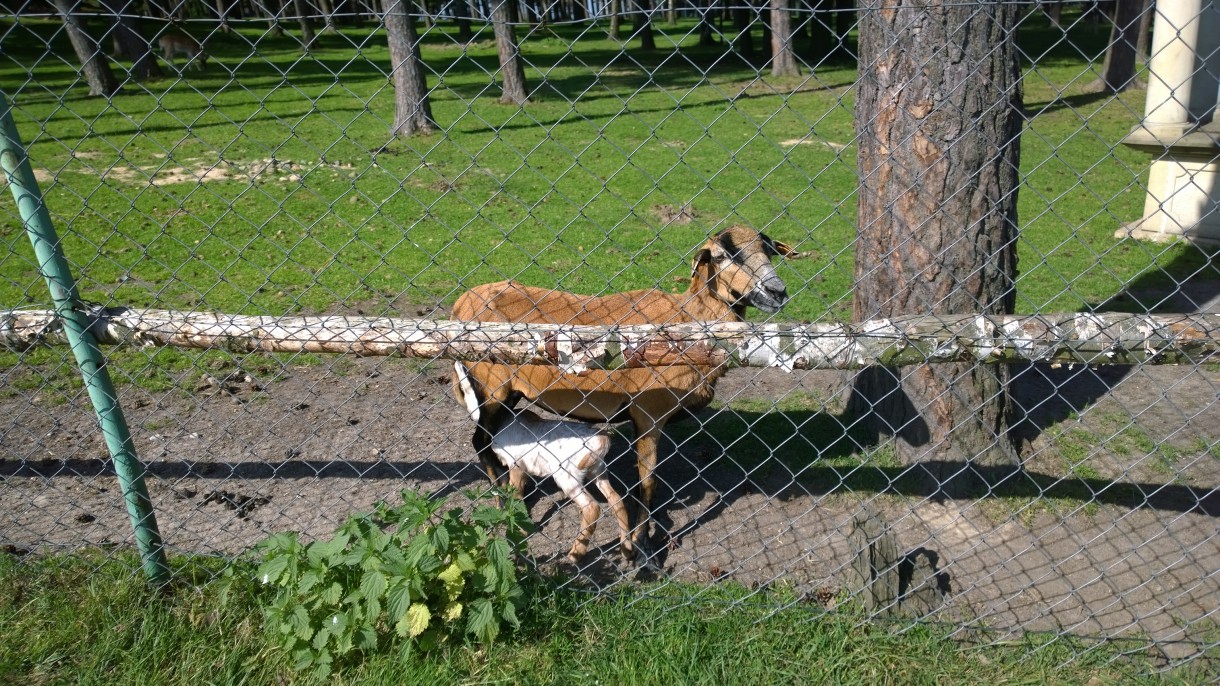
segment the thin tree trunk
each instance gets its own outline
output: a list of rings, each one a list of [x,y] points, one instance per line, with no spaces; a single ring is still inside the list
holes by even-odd
[[[270,35],[277,38],[285,36],[284,31],[280,21],[280,17],[282,5],[280,4],[281,0],[260,0],[260,6],[266,16],[268,22]]]
[[[836,14],[832,11],[835,7],[835,0],[810,0],[806,6],[810,13],[810,18],[808,24],[808,34],[816,62],[833,54],[841,48],[841,42],[834,29],[833,25],[836,20]]]
[[[651,0],[634,0],[636,7],[634,19],[633,33],[641,42],[640,49],[652,51],[656,49],[655,38],[651,23],[651,16],[652,4]]]
[[[524,71],[513,25],[516,21],[515,0],[493,0],[492,19],[497,44],[502,83],[502,94],[500,100],[502,104],[524,104],[529,100]]]
[[[1053,25],[1057,27],[1061,26],[1062,2],[1056,1],[1042,4],[1042,10],[1046,15]]]
[[[857,18],[856,5],[856,0],[834,0],[835,14],[835,32],[840,48],[846,45],[850,32],[856,25]]]
[[[737,35],[734,44],[738,53],[748,58],[754,54],[754,46],[752,37],[753,15],[752,9],[747,5],[737,5],[732,11],[733,20]]]
[[[621,24],[621,4],[622,0],[611,0],[609,5],[610,19],[609,38],[616,41],[620,40]]]
[[[1149,57],[1149,48],[1151,28],[1154,11],[1154,0],[1142,0],[1142,12],[1140,20],[1139,32],[1136,45],[1137,59],[1141,59],[1146,61]]]
[[[770,15],[772,58],[771,71],[773,76],[792,76],[799,73],[792,42],[791,15],[789,7],[789,0],[771,0],[771,11]]]
[[[468,0],[453,0],[452,7],[458,29],[458,37],[460,42],[465,43],[470,43],[474,38],[470,20],[470,9],[468,4]]]
[[[437,128],[432,116],[428,91],[418,43],[418,38],[412,14],[411,0],[383,0],[385,14],[384,19],[391,61],[392,77],[395,90],[396,114],[391,133],[397,137],[408,137],[418,134],[430,134]]]
[[[334,8],[330,0],[318,0],[318,8],[323,16],[323,27],[320,31],[325,34],[337,33],[337,30],[334,19]]]
[[[82,22],[76,12],[80,4],[80,0],[54,0],[55,5],[62,18],[73,49],[82,65],[82,74],[89,86],[91,96],[108,96],[117,92],[120,86],[96,41],[84,30]]]
[[[308,52],[317,38],[313,27],[313,23],[305,4],[304,0],[292,0],[293,11],[297,16],[298,22],[301,32],[301,37],[300,39],[303,51]]]
[[[677,15],[676,0],[668,0],[667,9],[667,24],[672,27],[676,25],[677,21]]]
[[[1100,78],[1097,83],[1101,91],[1107,93],[1117,93],[1139,85],[1135,78],[1139,36],[1144,0],[1117,0],[1116,2],[1110,41],[1103,63]]]
[[[855,114],[859,148],[858,235],[856,247],[853,316],[856,321],[913,314],[1010,314],[1014,305],[1021,94],[1019,62],[1015,39],[1019,7],[1002,3],[974,4],[943,0],[870,0],[860,11],[860,65]],[[877,434],[895,437],[898,456],[906,464],[922,463],[929,476],[943,483],[974,485],[964,464],[1004,470],[1020,463],[1008,433],[1013,410],[1007,393],[1008,367],[1001,365],[949,364],[920,366],[902,372],[878,367],[857,375],[850,410],[869,419]]]
[[[219,27],[223,33],[231,33],[231,27],[229,23],[229,8],[226,4],[226,0],[213,0],[213,4],[219,23]]]
[[[103,7],[114,16],[114,24],[111,30],[114,41],[120,55],[133,62],[132,73],[140,81],[163,78],[163,73],[149,43],[138,30],[138,26],[132,16],[136,13],[135,0],[102,0]]]
[[[703,5],[700,10],[700,16],[698,28],[700,46],[711,46],[716,44],[715,33],[715,28],[712,22],[712,16],[715,10],[714,4],[715,0],[705,0]]]

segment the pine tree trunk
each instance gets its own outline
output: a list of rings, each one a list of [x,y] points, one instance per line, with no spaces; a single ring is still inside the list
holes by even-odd
[[[715,0],[705,0],[704,4],[701,9],[698,29],[700,46],[711,46],[716,44],[715,33],[714,26],[712,22],[712,16],[715,10],[714,4]]]
[[[79,16],[75,13],[80,4],[80,0],[54,0],[56,8],[62,16],[67,34],[75,52],[82,66],[82,74],[89,86],[91,96],[108,96],[117,92],[120,86],[96,41],[85,31]]]
[[[516,20],[515,0],[493,0],[492,19],[498,51],[502,82],[502,94],[499,101],[503,104],[523,104],[529,101],[525,77],[513,24]]]
[[[391,61],[392,75],[395,91],[396,111],[392,134],[397,137],[407,137],[419,134],[430,134],[437,128],[432,117],[427,86],[418,44],[410,0],[383,0],[385,15],[384,19]]]
[[[229,23],[229,19],[228,6],[226,6],[226,0],[213,0],[213,4],[219,23],[219,27],[223,33],[231,33],[231,27]]]
[[[1147,60],[1149,57],[1149,48],[1151,28],[1154,11],[1154,0],[1142,0],[1142,10],[1136,45],[1137,55],[1137,59]]]
[[[138,30],[132,15],[136,14],[135,0],[102,0],[103,7],[114,16],[112,34],[120,55],[133,62],[132,71],[136,79],[143,81],[162,78],[163,74],[149,43]]]
[[[860,11],[860,65],[855,114],[859,148],[858,235],[856,247],[853,316],[857,321],[910,314],[1012,313],[1016,264],[1018,162],[1022,104],[1018,52],[1014,44],[1019,7],[1003,3],[980,4],[921,0],[869,0]],[[1006,390],[1008,367],[967,364],[921,365],[901,371],[875,367],[857,375],[850,410],[869,419],[877,434],[895,437],[898,455],[905,464],[923,463],[929,475],[942,483],[969,484],[974,476],[998,477],[1020,461],[1008,434],[1012,409]],[[986,469],[964,471],[963,462]]]
[[[611,0],[609,8],[610,16],[609,38],[616,41],[620,39],[621,25],[621,4],[622,0]]]
[[[840,47],[846,44],[851,30],[856,26],[857,14],[855,10],[856,4],[856,0],[834,0],[835,11],[835,31]]]
[[[640,48],[643,50],[656,50],[655,38],[651,23],[651,13],[652,5],[651,0],[636,0],[636,10],[633,25],[633,36],[641,41]]]
[[[734,4],[733,15],[734,27],[738,32],[734,44],[737,52],[748,58],[754,54],[754,46],[752,37],[753,13],[750,6]]]
[[[305,4],[303,0],[292,0],[294,13],[297,15],[299,25],[301,32],[301,42],[303,51],[308,52],[317,38],[313,27],[313,23],[310,17]]]
[[[1061,24],[1062,2],[1057,1],[1042,5],[1042,10],[1054,26],[1059,27]]]
[[[789,8],[789,0],[771,0],[771,11],[770,15],[772,58],[771,71],[773,76],[793,76],[799,73],[792,42],[791,16]]]
[[[318,8],[323,17],[323,27],[321,32],[327,34],[337,33],[337,29],[334,22],[334,9],[330,0],[318,0]]]
[[[1098,85],[1101,91],[1107,93],[1117,93],[1139,85],[1135,78],[1139,36],[1145,0],[1116,0],[1113,25],[1110,37],[1110,43],[1106,52]]]
[[[269,28],[268,32],[272,37],[279,38],[284,36],[283,28],[280,22],[281,4],[281,0],[261,0],[260,5],[266,16],[268,22]]]
[[[456,23],[458,27],[458,38],[460,42],[464,44],[469,43],[474,39],[474,35],[471,26],[468,0],[453,0],[452,8]]]

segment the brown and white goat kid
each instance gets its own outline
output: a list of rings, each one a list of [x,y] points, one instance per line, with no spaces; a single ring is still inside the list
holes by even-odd
[[[528,410],[511,409],[500,413],[488,428],[491,433],[491,449],[508,470],[510,483],[520,496],[525,497],[525,477],[552,478],[563,493],[580,507],[582,515],[581,528],[568,554],[572,562],[578,562],[585,556],[602,509],[586,488],[591,481],[603,493],[618,522],[622,552],[628,558],[633,557],[627,512],[621,498],[608,479],[605,461],[611,442],[610,437],[590,424],[543,418]],[[475,390],[475,384],[462,364],[455,362],[455,379],[469,414],[477,424],[480,419],[480,395]]]
[[[596,296],[585,296],[507,281],[477,286],[457,298],[452,311],[453,319],[469,321],[596,325],[673,324],[691,322],[743,321],[748,305],[773,314],[789,299],[785,285],[773,269],[772,257],[796,258],[803,254],[748,227],[735,226],[715,234],[695,252],[689,286],[683,294],[651,289]],[[500,482],[504,472],[490,447],[491,434],[486,424],[508,408],[519,394],[550,412],[595,423],[631,420],[635,430],[639,483],[636,524],[631,538],[639,549],[649,539],[658,442],[664,425],[683,410],[698,410],[712,401],[715,381],[725,372],[722,368],[688,365],[598,370],[575,373],[556,367],[537,365],[510,365],[487,362],[462,362],[482,391],[480,425],[474,436],[474,446],[491,480]]]

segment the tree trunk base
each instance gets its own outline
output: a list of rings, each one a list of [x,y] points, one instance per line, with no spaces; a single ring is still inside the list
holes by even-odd
[[[940,559],[937,553],[922,547],[901,555],[897,541],[882,518],[877,513],[865,508],[853,518],[848,540],[853,556],[847,570],[845,581],[851,595],[859,601],[870,614],[879,616],[896,615],[924,617],[933,613],[943,605],[945,597],[951,592],[948,574],[936,570]]]

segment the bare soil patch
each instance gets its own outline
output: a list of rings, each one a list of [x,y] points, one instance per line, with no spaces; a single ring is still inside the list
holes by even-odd
[[[1024,488],[1011,495],[984,492],[951,500],[933,492],[900,494],[856,480],[850,469],[828,466],[823,453],[836,437],[820,433],[846,400],[850,377],[838,372],[783,373],[776,370],[732,370],[717,388],[720,403],[766,404],[798,392],[825,401],[823,412],[751,417],[751,421],[789,421],[791,440],[808,446],[808,459],[797,465],[721,447],[700,431],[672,431],[662,450],[657,518],[669,534],[660,553],[661,576],[700,583],[787,584],[816,604],[834,604],[852,555],[846,539],[852,517],[866,507],[885,518],[902,551],[932,550],[951,592],[938,617],[1008,635],[1030,630],[1140,639],[1170,660],[1190,656],[1215,643],[1220,465],[1219,369],[1207,366],[1099,370],[1029,367],[1014,382],[1016,396],[1031,418],[1026,433]],[[149,482],[162,534],[172,551],[234,555],[271,533],[287,530],[326,535],[343,519],[407,488],[448,494],[485,483],[470,446],[471,422],[449,392],[449,364],[392,359],[327,358],[323,364],[273,364],[254,356],[184,374],[175,390],[155,394],[129,385],[120,394]],[[84,397],[3,387],[0,428],[0,546],[17,551],[132,542],[130,524],[95,421]],[[530,549],[543,563],[565,553],[575,534],[580,514],[548,483],[529,502],[539,528]],[[606,512],[593,543],[600,545],[579,583],[632,584],[639,572],[615,560],[616,526]],[[623,427],[611,468],[619,488],[633,483],[635,470]],[[714,427],[724,409],[706,411],[694,419]],[[1078,476],[1066,492],[1055,485],[1074,470]],[[859,466],[896,476],[896,468]]]

